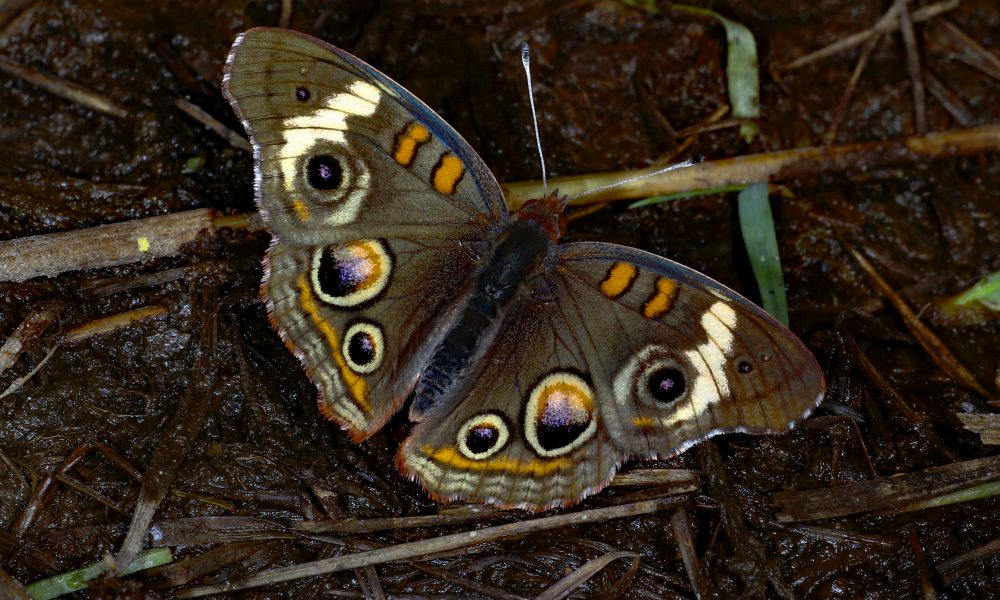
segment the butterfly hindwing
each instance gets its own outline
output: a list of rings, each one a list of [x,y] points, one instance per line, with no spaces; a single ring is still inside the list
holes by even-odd
[[[356,441],[375,433],[402,406],[422,366],[420,358],[431,342],[428,317],[444,310],[454,300],[452,293],[461,286],[464,275],[472,269],[471,259],[448,244],[435,248],[405,240],[370,239],[316,247],[274,243],[268,253],[265,289],[271,317],[289,346],[300,359],[319,390],[319,406],[324,415],[347,429]],[[405,278],[405,272],[432,274],[426,277]]]
[[[571,503],[606,486],[624,455],[610,440],[600,417],[600,403],[607,400],[598,395],[581,348],[571,340],[574,325],[565,320],[556,302],[525,295],[514,303],[479,370],[469,376],[469,386],[418,424],[396,455],[400,469],[421,482],[435,497],[460,498],[538,509]]]
[[[397,463],[436,496],[465,498],[537,509],[571,503],[608,485],[618,465],[630,456],[671,456],[712,435],[726,431],[781,432],[806,415],[822,398],[823,377],[811,354],[794,335],[757,307],[724,286],[678,264],[640,250],[607,244],[578,243],[559,246],[537,284],[531,284],[511,309],[470,386],[418,425],[399,452]]]

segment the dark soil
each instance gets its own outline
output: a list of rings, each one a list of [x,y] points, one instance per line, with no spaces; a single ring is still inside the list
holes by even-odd
[[[110,500],[115,510],[60,482],[46,504],[33,499],[39,486],[80,444],[105,445],[144,477],[167,431],[194,409],[205,414],[158,511],[146,546],[171,546],[180,560],[229,544],[235,555],[203,573],[195,584],[216,583],[365,546],[425,538],[459,529],[431,528],[332,538],[237,534],[217,520],[181,530],[178,519],[219,516],[291,521],[435,514],[440,508],[395,470],[392,458],[408,427],[400,420],[357,446],[317,414],[314,387],[270,327],[258,290],[267,233],[226,230],[173,258],[0,286],[0,338],[6,338],[42,301],[65,301],[61,315],[0,379],[0,390],[35,367],[68,328],[108,315],[159,303],[167,314],[59,350],[30,381],[0,402],[0,569],[22,583],[96,562],[122,544],[141,485],[95,449],[68,474]],[[1000,162],[992,154],[884,167],[861,165],[849,172],[783,181],[789,192],[773,201],[794,330],[815,352],[831,384],[826,402],[804,426],[774,439],[729,435],[652,466],[700,469],[707,483],[684,504],[706,588],[721,597],[914,598],[931,589],[941,598],[1000,597],[1000,554],[989,554],[960,572],[934,570],[941,562],[1000,537],[999,502],[993,497],[911,512],[866,513],[802,525],[777,522],[771,494],[784,490],[824,488],[996,454],[963,428],[953,413],[992,411],[984,399],[941,372],[847,252],[838,235],[863,252],[986,388],[995,391],[1000,353],[996,318],[955,324],[928,308],[934,298],[960,291],[1000,266]],[[470,142],[501,181],[537,179],[539,171],[518,48],[521,39],[533,44],[539,120],[550,176],[643,167],[680,146],[676,135],[727,103],[724,30],[717,23],[668,9],[657,16],[614,1],[513,2],[460,0],[376,2],[295,1],[290,26],[347,49],[394,78],[434,108]],[[251,158],[176,108],[177,98],[188,99],[239,132],[241,128],[219,90],[224,59],[235,36],[250,26],[278,24],[280,1],[141,2],[37,1],[0,27],[0,55],[106,95],[128,111],[126,118],[103,115],[0,72],[0,239],[79,229],[206,206],[226,213],[253,212]],[[892,1],[714,2],[710,8],[749,27],[757,37],[762,69],[762,135],[749,147],[733,127],[704,133],[687,152],[712,159],[822,144],[861,49],[855,48],[775,78],[773,68],[877,22]],[[433,562],[452,573],[530,598],[587,561],[612,549],[638,551],[642,561],[622,598],[694,598],[668,512],[522,538]],[[734,194],[728,193],[631,211],[618,204],[573,222],[566,239],[609,241],[644,248],[693,267],[755,299],[755,286],[739,233]],[[1000,83],[965,64],[959,51],[941,41],[939,23],[944,17],[986,49],[1000,49],[1000,10],[994,0],[965,0],[957,10],[915,26],[923,65],[962,101],[966,121],[927,95],[929,132],[1000,122]],[[893,33],[876,44],[834,143],[877,140],[915,134],[914,103],[902,37]],[[246,598],[379,597],[379,585],[389,597],[468,598],[474,593],[400,563],[318,577],[234,594]],[[170,597],[178,590],[148,577],[104,581],[82,597]],[[860,350],[923,421],[908,423],[857,365]],[[174,267],[189,267],[178,280],[102,295],[97,284],[132,281]],[[576,591],[582,597],[606,597],[629,569],[620,560]],[[582,508],[606,505],[636,491],[610,489],[583,502]],[[17,529],[30,505],[43,508],[23,532]],[[517,512],[483,524],[532,516]]]

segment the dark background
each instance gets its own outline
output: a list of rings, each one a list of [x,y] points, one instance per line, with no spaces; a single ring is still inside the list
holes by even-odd
[[[777,574],[798,598],[911,598],[920,592],[918,561],[934,564],[1000,536],[996,499],[913,512],[855,516],[817,524],[847,533],[841,541],[775,521],[771,493],[872,478],[866,455],[880,477],[953,462],[926,435],[932,430],[958,459],[994,453],[961,427],[954,412],[988,412],[988,405],[937,368],[846,252],[838,234],[865,254],[982,383],[994,391],[1000,353],[995,319],[954,322],[935,312],[931,300],[964,289],[1000,265],[1000,167],[994,154],[893,165],[858,165],[848,171],[784,181],[787,193],[773,201],[794,330],[814,349],[832,387],[818,419],[778,439],[731,435],[717,440],[725,485],[705,487],[685,505],[705,576],[722,597],[787,597],[764,573]],[[434,514],[438,507],[396,471],[391,460],[407,426],[399,420],[360,446],[318,416],[313,386],[270,328],[257,292],[267,233],[227,230],[169,259],[0,286],[0,334],[6,338],[40,300],[64,300],[62,315],[0,380],[0,389],[29,371],[59,339],[60,331],[96,318],[151,304],[165,304],[168,314],[78,345],[65,345],[19,392],[0,400],[0,530],[11,531],[43,478],[82,443],[104,443],[143,474],[171,421],[204,388],[204,418],[156,520],[214,516],[258,517],[277,520]],[[682,131],[727,103],[724,30],[716,23],[668,8],[655,15],[614,1],[506,2],[459,0],[380,2],[295,1],[290,26],[349,50],[403,84],[457,128],[502,181],[534,179],[540,174],[517,47],[526,39],[534,48],[536,101],[550,176],[642,167],[677,150]],[[64,2],[40,0],[0,25],[0,55],[106,95],[128,111],[125,117],[104,116],[0,72],[0,239],[79,229],[207,206],[231,213],[253,211],[251,159],[176,108],[184,97],[240,132],[239,125],[219,91],[222,66],[234,37],[249,26],[278,24],[280,2]],[[858,47],[775,78],[775,67],[877,22],[891,1],[700,2],[749,27],[758,39],[762,83],[761,136],[749,147],[732,127],[702,134],[682,157],[699,152],[711,159],[821,144],[858,56]],[[643,561],[624,598],[694,597],[670,527],[669,513],[527,537],[438,564],[467,577],[530,597],[584,562],[612,548],[639,552]],[[730,193],[635,210],[616,205],[573,222],[566,238],[610,241],[644,248],[692,266],[753,298],[757,297],[737,226],[734,196]],[[30,582],[45,574],[28,549],[49,557],[54,572],[87,565],[120,547],[139,485],[94,454],[73,475],[118,504],[125,515],[61,486],[24,535],[0,545],[0,565],[19,581]],[[994,0],[964,0],[959,8],[916,28],[923,65],[959,97],[967,112],[961,118],[928,95],[929,132],[1000,122],[1000,83],[967,66],[936,29],[945,17],[986,49],[1000,49],[1000,13]],[[896,32],[877,44],[834,141],[839,144],[914,134],[913,102],[902,39]],[[339,552],[344,545],[264,536],[247,542],[246,555],[201,579],[209,583]],[[471,593],[398,564],[375,569],[389,597],[465,597]],[[930,577],[941,598],[995,597],[1000,559],[990,556],[957,578]],[[245,597],[361,596],[354,571],[241,594]],[[844,338],[854,339],[881,374],[926,423],[911,426],[857,368],[856,350]],[[94,289],[173,268],[185,268],[181,278],[105,296]],[[92,596],[171,594],[135,577],[129,582],[104,582]],[[754,538],[750,557],[737,551],[725,519],[735,507]],[[627,569],[621,562],[577,592],[602,598]],[[391,544],[451,531],[418,529],[357,537]],[[707,451],[696,448],[669,462],[642,465],[704,469]],[[192,557],[231,539],[209,537],[175,546],[177,557]],[[583,504],[598,507],[634,490],[608,490]],[[913,554],[911,536],[926,556]],[[518,513],[488,523],[531,516]]]

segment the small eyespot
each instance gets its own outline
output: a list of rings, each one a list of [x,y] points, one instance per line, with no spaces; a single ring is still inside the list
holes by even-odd
[[[647,381],[647,387],[653,399],[660,403],[669,403],[674,401],[683,395],[686,386],[683,373],[678,369],[668,366],[663,366],[651,372]]]
[[[374,299],[385,290],[389,283],[393,266],[393,259],[386,244],[379,240],[359,240],[320,248],[314,252],[311,274],[312,285],[318,297],[325,303],[344,308],[355,308]]]
[[[595,435],[597,425],[593,392],[585,380],[575,373],[567,371],[554,371],[541,379],[531,390],[525,407],[523,425],[526,439],[533,450],[541,456],[549,458],[566,455],[579,447]]]
[[[347,329],[344,338],[342,352],[344,358],[351,370],[361,374],[367,374],[375,371],[381,364],[385,354],[385,341],[381,328],[376,324],[369,322],[356,322]]]
[[[334,157],[328,154],[309,157],[306,167],[306,175],[309,185],[315,189],[323,191],[327,191],[337,189],[341,184],[343,180],[343,169],[338,160]]]
[[[308,101],[311,95],[309,89],[303,86],[301,86],[296,88],[295,93],[296,100],[300,102],[304,102]]]
[[[662,345],[650,344],[641,349],[627,360],[615,375],[611,386],[616,398],[630,398],[654,410],[660,410],[679,401],[690,394],[690,387],[696,384],[697,368],[692,368],[689,358],[682,353],[677,353],[674,349]]]
[[[749,362],[745,360],[741,360],[738,365],[738,369],[739,373],[743,374],[747,374],[753,371],[753,365]]]
[[[459,430],[456,441],[459,452],[465,457],[471,460],[484,460],[500,451],[510,439],[510,429],[506,421],[501,415],[494,413],[485,413],[475,416],[465,422]]]

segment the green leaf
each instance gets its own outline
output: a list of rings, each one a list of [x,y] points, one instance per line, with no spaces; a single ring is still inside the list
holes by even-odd
[[[204,156],[193,156],[186,160],[182,169],[182,174],[186,175],[195,173],[199,171],[204,167],[206,160]]]
[[[692,14],[716,19],[724,26],[727,38],[728,48],[726,72],[731,109],[731,114],[734,118],[755,120],[760,117],[759,71],[757,48],[754,36],[746,26],[731,20],[711,10],[683,4],[672,4],[675,9]],[[759,130],[756,122],[746,122],[741,125],[740,130],[745,142],[749,144],[753,141]]]
[[[34,582],[24,587],[33,600],[46,600],[81,590],[87,587],[89,581],[94,579],[107,572],[109,567],[106,562],[101,561],[84,568],[71,571]],[[125,576],[143,570],[167,564],[173,561],[172,553],[169,548],[155,548],[142,551],[118,576]]]
[[[767,182],[759,182],[750,185],[738,195],[738,209],[743,239],[760,292],[764,308],[781,323],[788,325],[788,308],[772,212],[770,206]]]
[[[693,198],[708,195],[738,191],[740,191],[747,187],[745,183],[737,185],[699,190],[688,191],[649,197],[632,203],[627,207],[631,209],[654,205],[673,200]]]
[[[1000,311],[1000,270],[983,278],[972,287],[957,296],[952,300],[956,305],[961,306],[971,303],[978,303],[994,311]]]

